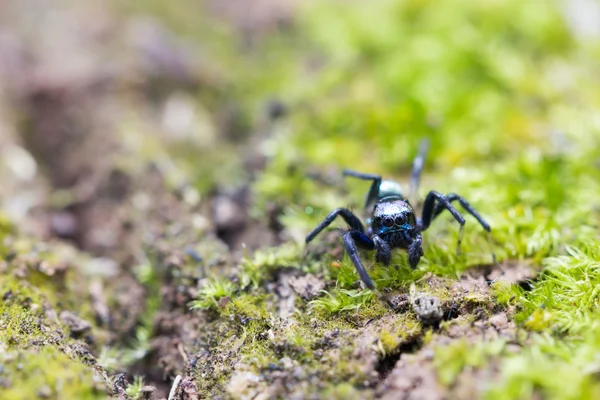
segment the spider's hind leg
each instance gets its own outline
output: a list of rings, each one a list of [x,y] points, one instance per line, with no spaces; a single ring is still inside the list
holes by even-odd
[[[372,181],[372,183],[366,199],[365,206],[365,210],[371,210],[377,201],[379,196],[382,179],[379,175],[363,173],[347,169],[343,171],[343,176],[349,176],[364,180]]]
[[[412,201],[417,201],[418,191],[420,184],[421,176],[427,154],[429,149],[430,143],[428,139],[423,139],[419,144],[419,151],[417,155],[413,161],[410,180],[410,192],[408,198]]]

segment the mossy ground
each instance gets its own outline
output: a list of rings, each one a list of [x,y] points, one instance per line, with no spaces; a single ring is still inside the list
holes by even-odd
[[[84,316],[88,306],[74,307],[79,290],[72,288],[65,292],[62,288],[66,280],[65,276],[54,276],[53,268],[59,264],[44,252],[34,249],[34,243],[23,238],[19,245],[6,224],[0,233],[3,245],[0,250],[4,260],[1,267],[2,277],[0,288],[2,299],[0,306],[0,363],[2,367],[0,375],[0,393],[2,398],[11,399],[42,398],[68,398],[97,399],[104,398],[109,381],[102,367],[98,365],[86,344],[70,337],[70,327],[57,314],[63,309],[76,309]],[[81,282],[80,277],[69,276],[71,282]]]
[[[198,9],[157,2],[112,2],[108,18],[133,37],[134,46],[112,36],[115,58],[128,73],[115,79],[124,92],[105,94],[120,110],[112,128],[119,152],[109,156],[115,164],[94,193],[103,201],[67,201],[64,210],[101,225],[115,217],[122,242],[98,246],[93,235],[74,238],[81,251],[116,260],[119,271],[110,277],[82,273],[91,257],[73,250],[66,269],[59,262],[62,246],[52,241],[29,242],[11,222],[2,222],[7,239],[3,245],[2,293],[12,293],[2,304],[0,346],[7,346],[0,375],[0,398],[43,396],[140,396],[142,380],[115,389],[112,374],[144,375],[165,394],[175,374],[185,376],[180,398],[297,398],[400,397],[518,399],[594,399],[599,397],[600,316],[597,310],[600,293],[600,214],[598,210],[600,125],[595,112],[599,104],[600,41],[595,37],[578,36],[565,17],[567,4],[547,2],[380,1],[365,3],[312,2],[257,9],[256,14],[241,16],[231,7],[205,2]],[[363,290],[350,260],[343,253],[338,232],[324,233],[307,247],[303,237],[335,207],[347,206],[361,214],[367,183],[340,177],[342,168],[349,167],[405,183],[421,139],[432,141],[419,196],[430,190],[463,195],[492,226],[491,246],[477,222],[468,216],[461,255],[456,255],[457,223],[443,214],[424,235],[424,257],[415,271],[408,266],[404,252],[397,251],[389,268],[373,264],[372,253],[362,255],[379,290]],[[68,338],[68,328],[47,316],[71,309],[92,325],[91,353],[74,352],[87,338]],[[438,297],[444,316],[439,326],[423,326],[410,304],[418,293]],[[175,64],[143,64],[158,51],[175,58]],[[32,116],[23,127],[32,136],[44,125]],[[91,282],[102,282],[104,302],[90,288]],[[65,194],[77,198],[82,185],[72,185]],[[39,371],[42,357],[53,365],[46,373]],[[60,177],[50,173],[52,186],[62,186]],[[100,321],[104,305],[113,322]]]

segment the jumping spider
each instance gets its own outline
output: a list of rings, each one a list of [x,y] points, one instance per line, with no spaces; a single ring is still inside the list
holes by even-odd
[[[343,244],[362,280],[369,289],[374,289],[375,285],[368,274],[358,254],[358,248],[376,251],[374,260],[387,266],[391,260],[391,249],[400,248],[407,250],[409,264],[414,269],[423,255],[421,234],[442,211],[448,210],[460,225],[457,246],[457,254],[460,254],[465,221],[464,217],[452,206],[451,202],[458,201],[464,210],[476,219],[488,234],[488,241],[491,233],[491,227],[464,198],[454,193],[445,196],[435,191],[430,191],[425,198],[421,217],[416,216],[415,211],[403,194],[401,186],[394,181],[384,180],[378,175],[363,173],[345,169],[343,175],[373,182],[366,198],[365,210],[372,210],[372,217],[366,220],[367,231],[358,217],[346,208],[338,208],[329,213],[325,218],[304,240],[308,245],[321,231],[332,223],[339,214],[350,227],[343,235]],[[411,175],[411,195],[416,194],[429,144],[425,141],[421,143],[419,152],[413,163]]]

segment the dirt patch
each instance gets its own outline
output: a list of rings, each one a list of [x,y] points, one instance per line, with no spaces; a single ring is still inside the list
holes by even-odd
[[[325,282],[316,276],[312,274],[305,274],[307,275],[296,276],[292,276],[289,281],[290,285],[297,295],[299,295],[304,301],[309,301],[320,295],[321,290],[325,289]]]
[[[388,369],[385,378],[377,387],[376,396],[385,399],[435,399],[458,398],[478,398],[481,394],[481,388],[475,384],[474,376],[479,376],[487,381],[494,378],[490,374],[496,373],[492,365],[480,370],[476,369],[465,375],[459,374],[455,383],[450,388],[441,386],[434,363],[434,351],[437,346],[448,346],[456,342],[465,340],[474,345],[499,339],[503,339],[510,343],[516,343],[517,331],[516,325],[510,318],[507,311],[500,309],[493,302],[489,291],[490,277],[497,279],[505,279],[513,284],[534,277],[533,271],[522,265],[503,265],[488,270],[481,268],[469,270],[457,281],[431,276],[425,280],[432,292],[450,295],[441,303],[444,314],[453,313],[452,318],[444,318],[447,322],[437,329],[427,344],[423,348],[417,340],[409,352],[401,349],[394,366]]]
[[[432,364],[433,354],[429,351],[422,351],[416,354],[402,356],[382,385],[379,386],[377,390],[378,397],[388,400],[397,399],[401,399],[440,400],[445,398],[444,390],[438,386],[437,377]]]
[[[71,337],[76,338],[80,338],[91,330],[91,324],[87,321],[79,317],[73,313],[65,310],[60,313],[59,317],[62,322],[69,327]]]
[[[377,388],[377,396],[386,399],[433,399],[460,398],[476,398],[480,396],[481,387],[477,386],[474,376],[485,377],[486,381],[493,378],[487,375],[494,373],[493,369],[474,370],[466,376],[459,375],[457,380],[451,388],[441,386],[434,363],[435,346],[448,346],[457,341],[466,340],[474,345],[478,342],[486,342],[499,338],[503,338],[509,341],[515,338],[516,328],[514,322],[509,321],[506,312],[501,312],[487,319],[475,320],[471,323],[465,323],[463,319],[451,324],[432,337],[432,339],[428,344],[412,354],[403,353],[385,380]]]
[[[227,244],[237,260],[246,252],[255,250],[259,248],[275,246],[282,242],[279,236],[280,230],[275,223],[262,221],[251,217],[249,213],[252,202],[252,197],[247,186],[232,193],[218,193],[211,197],[211,220],[218,238]],[[276,219],[276,215],[272,218]]]
[[[532,281],[537,277],[539,270],[530,264],[525,262],[504,262],[504,263],[493,266],[490,271],[486,275],[486,279],[491,282],[501,281],[513,284],[517,284],[527,290],[531,288]]]

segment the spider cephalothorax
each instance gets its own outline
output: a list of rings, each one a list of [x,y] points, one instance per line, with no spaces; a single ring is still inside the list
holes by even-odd
[[[445,196],[435,191],[430,191],[425,198],[421,218],[417,217],[413,208],[403,195],[401,187],[398,183],[382,179],[380,175],[366,174],[344,169],[344,175],[366,180],[372,181],[365,205],[366,209],[371,211],[371,218],[367,219],[367,231],[357,216],[346,208],[338,208],[328,214],[325,218],[306,238],[306,244],[311,241],[339,215],[345,220],[350,227],[343,235],[344,246],[365,285],[374,290],[375,285],[369,276],[358,254],[358,248],[376,251],[375,260],[389,266],[391,259],[391,252],[395,247],[407,250],[409,265],[414,269],[423,255],[421,232],[426,230],[434,219],[444,210],[448,210],[460,225],[457,253],[460,253],[461,244],[465,221],[464,217],[452,206],[451,202],[458,201],[467,213],[471,214],[487,232],[491,232],[490,226],[465,199],[456,194],[452,193]],[[414,194],[417,190],[428,144],[423,141],[419,153],[414,161],[411,176],[411,189]]]
[[[393,247],[403,247],[404,244],[409,245],[412,241],[413,232],[416,226],[416,219],[414,211],[408,201],[399,199],[385,202],[378,202],[374,208],[371,225],[371,230],[387,242]]]

